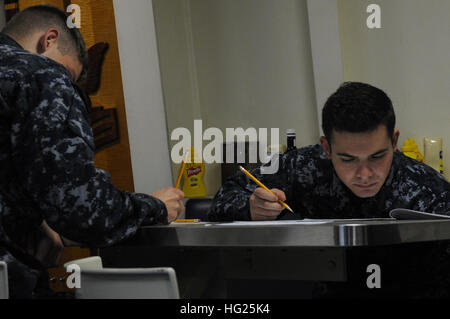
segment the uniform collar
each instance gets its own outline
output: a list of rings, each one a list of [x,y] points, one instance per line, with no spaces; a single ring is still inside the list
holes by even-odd
[[[19,43],[9,36],[4,33],[0,32],[0,44],[4,44],[10,46],[16,47],[22,49],[22,50],[24,49]]]
[[[395,173],[398,169],[399,161],[399,156],[400,152],[398,150],[394,152],[391,166],[390,171],[387,178],[386,179],[384,184],[383,187],[387,186],[391,186],[392,183],[394,179]]]

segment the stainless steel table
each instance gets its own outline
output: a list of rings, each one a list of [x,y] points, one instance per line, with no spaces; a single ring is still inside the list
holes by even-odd
[[[173,223],[167,226],[148,226],[141,228],[130,244],[152,246],[201,247],[350,247],[384,245],[445,240],[450,239],[450,220],[431,220],[409,221],[390,219],[361,219],[359,220],[323,220],[263,222],[199,223]]]
[[[128,241],[101,251],[105,267],[144,267],[171,266],[175,268],[180,285],[181,296],[189,298],[198,297],[214,298],[237,297],[310,297],[313,289],[309,283],[316,282],[344,283],[351,280],[356,273],[365,280],[367,266],[372,263],[381,263],[385,274],[388,270],[396,276],[396,270],[389,269],[378,256],[387,251],[395,255],[405,247],[419,254],[413,245],[428,244],[450,240],[450,220],[427,220],[409,221],[389,219],[361,219],[359,220],[318,220],[300,221],[205,223],[174,223],[164,226],[144,226]],[[398,266],[400,272],[409,266],[409,261],[400,259]],[[263,290],[275,295],[263,295]],[[352,264],[355,260],[360,261],[356,266]],[[364,259],[358,255],[366,255],[370,256]],[[276,289],[280,285],[284,288]]]

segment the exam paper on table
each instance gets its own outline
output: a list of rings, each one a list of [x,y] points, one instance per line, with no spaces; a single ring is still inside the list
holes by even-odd
[[[314,225],[332,223],[336,222],[353,223],[356,221],[369,221],[367,220],[373,221],[380,220],[378,221],[385,220],[394,220],[389,218],[377,218],[373,219],[314,219],[292,220],[284,220],[262,221],[238,221],[221,223],[209,224],[216,226],[255,226],[292,225]]]
[[[257,226],[278,225],[302,225],[319,224],[323,224],[329,222],[327,221],[322,221],[324,220],[319,221],[311,220],[275,220],[273,221],[237,221],[226,223],[218,223],[213,225],[216,226]]]

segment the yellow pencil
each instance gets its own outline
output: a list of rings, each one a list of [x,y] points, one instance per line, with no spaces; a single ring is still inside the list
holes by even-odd
[[[240,170],[253,180],[254,182],[267,191],[272,194],[276,196],[273,192],[269,189],[257,179],[249,172],[241,166],[239,166]],[[293,213],[295,212],[284,202],[280,200],[277,201],[284,207]]]
[[[179,188],[182,176],[183,176],[183,174],[185,166],[185,162],[183,159],[182,164],[180,168],[177,180],[175,186],[175,188]]]
[[[184,156],[184,160],[183,158],[182,164],[179,171],[178,177],[176,182],[175,187],[176,188],[178,189],[180,185],[183,174],[185,167],[187,159],[188,159],[189,151],[186,151],[185,155]]]
[[[194,223],[201,222],[201,220],[199,219],[178,219],[173,222],[180,223]]]

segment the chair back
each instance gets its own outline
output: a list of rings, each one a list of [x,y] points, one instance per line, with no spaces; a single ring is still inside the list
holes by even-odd
[[[64,266],[67,270],[67,266],[71,264],[75,264],[79,266],[81,271],[82,270],[90,270],[101,269],[103,268],[102,261],[101,257],[97,256],[91,256],[93,257],[89,257],[71,261],[64,264]]]
[[[7,299],[9,298],[9,294],[8,277],[7,265],[5,262],[1,261],[0,262],[0,299]]]
[[[212,199],[210,198],[191,198],[193,199],[189,199],[186,203],[185,218],[188,219],[201,219],[201,221],[208,221],[208,213],[210,209],[212,203]]]
[[[76,288],[75,295],[77,299],[179,299],[179,291],[175,271],[174,269],[169,267],[151,268],[103,268],[101,258],[97,256],[72,261],[65,264],[66,269],[70,264],[77,264],[80,268],[80,288]]]
[[[79,299],[179,299],[178,286],[174,269],[170,268],[152,268],[130,269],[119,269],[106,268],[99,270],[91,270],[81,271],[81,287],[76,290],[76,298]]]

